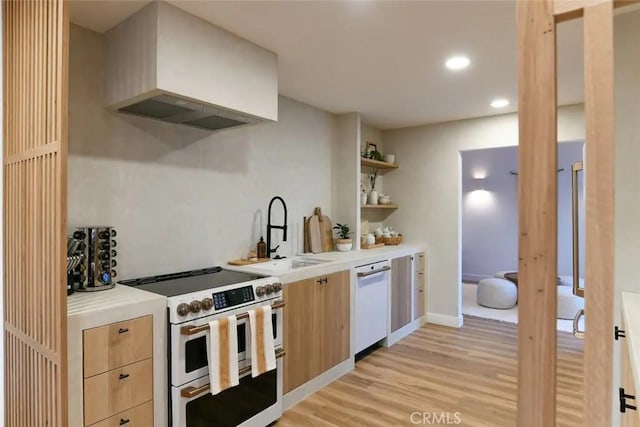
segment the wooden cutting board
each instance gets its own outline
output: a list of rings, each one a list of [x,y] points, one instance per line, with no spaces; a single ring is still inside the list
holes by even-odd
[[[322,232],[320,222],[320,215],[313,215],[309,220],[309,243],[310,249],[312,253],[318,253],[322,252]]]
[[[333,231],[332,229],[333,225],[329,217],[325,215],[323,215],[320,208],[317,208],[317,213],[320,219],[320,223],[322,240],[322,248],[323,252],[333,251],[334,249]]]
[[[271,259],[269,258],[258,258],[258,259],[254,261],[244,258],[243,259],[239,259],[228,261],[229,266],[230,265],[237,266],[242,266],[249,265],[266,262],[271,261]]]

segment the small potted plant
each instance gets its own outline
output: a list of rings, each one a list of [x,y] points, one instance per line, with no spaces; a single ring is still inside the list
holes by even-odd
[[[353,240],[349,237],[351,233],[350,228],[347,224],[341,224],[337,223],[333,228],[338,236],[336,240],[336,247],[338,251],[344,252],[351,251],[353,246]]]

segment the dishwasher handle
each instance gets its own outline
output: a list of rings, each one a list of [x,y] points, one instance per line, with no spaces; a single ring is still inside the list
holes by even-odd
[[[389,266],[385,266],[380,269],[367,272],[361,272],[357,273],[357,277],[360,278],[367,277],[376,274],[384,272],[391,270],[391,267]]]

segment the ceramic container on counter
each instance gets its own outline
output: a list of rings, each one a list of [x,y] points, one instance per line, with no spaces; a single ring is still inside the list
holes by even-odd
[[[379,195],[377,191],[373,190],[369,192],[368,203],[370,205],[378,205],[379,197]]]
[[[337,239],[336,242],[336,249],[341,252],[345,252],[350,251],[352,250],[353,244],[352,239]]]

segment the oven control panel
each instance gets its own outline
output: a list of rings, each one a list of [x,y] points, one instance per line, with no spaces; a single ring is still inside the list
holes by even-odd
[[[213,302],[215,310],[219,310],[232,307],[256,300],[255,299],[254,292],[252,286],[245,286],[247,287],[238,288],[216,293],[213,293]]]
[[[241,284],[237,284],[168,298],[167,302],[170,323],[180,323],[228,311],[232,311],[244,306],[249,306],[258,302],[282,299],[283,285],[277,277],[268,277]]]

